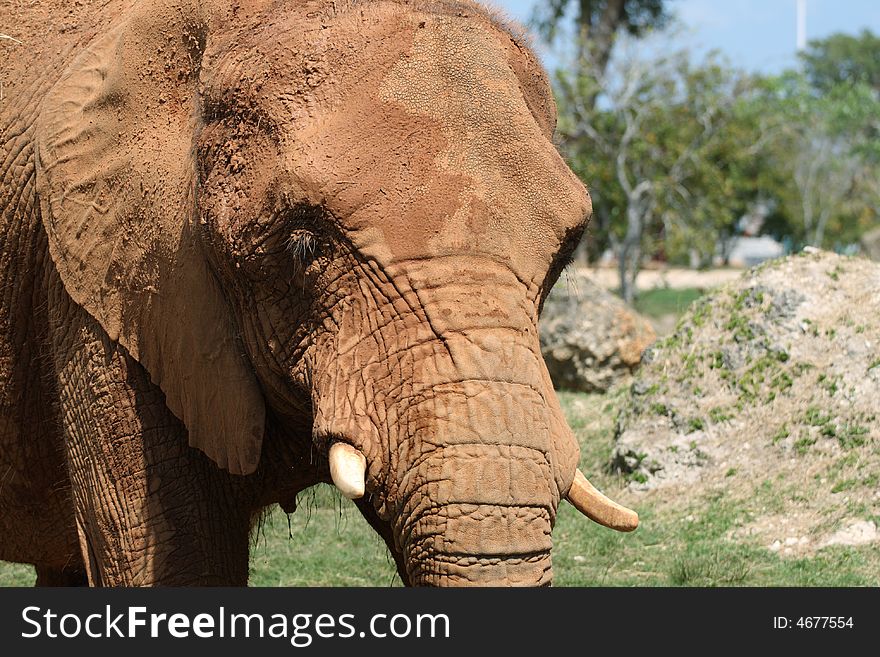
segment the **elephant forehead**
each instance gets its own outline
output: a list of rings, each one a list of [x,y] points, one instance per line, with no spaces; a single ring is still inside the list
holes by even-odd
[[[532,184],[528,174],[539,174],[546,167],[543,137],[522,96],[518,80],[501,55],[496,37],[479,25],[450,17],[436,17],[434,29],[421,29],[416,32],[411,51],[396,64],[383,80],[379,92],[382,101],[400,105],[408,114],[432,118],[442,131],[446,145],[435,154],[434,166],[442,174],[467,177],[467,189],[459,200],[459,207],[447,218],[437,239],[440,244],[472,231],[466,220],[476,214],[485,222],[502,225],[499,213],[486,211],[491,208],[511,211],[517,216],[525,210],[530,219],[517,226],[534,243],[552,243],[552,226],[542,220],[542,210],[548,195],[562,190],[546,190]]]
[[[319,129],[320,146],[308,163],[323,172],[323,198],[329,198],[348,229],[355,233],[358,246],[384,259],[396,260],[474,251],[506,260],[528,280],[540,276],[568,230],[585,219],[589,206],[585,190],[563,162],[531,112],[500,37],[510,38],[480,21],[436,14],[401,32],[396,56],[372,76],[358,77],[357,93],[349,94]]]

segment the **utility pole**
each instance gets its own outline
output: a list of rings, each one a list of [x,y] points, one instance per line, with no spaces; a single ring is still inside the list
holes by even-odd
[[[806,46],[806,0],[797,0],[797,25],[796,48],[799,53],[804,50]]]

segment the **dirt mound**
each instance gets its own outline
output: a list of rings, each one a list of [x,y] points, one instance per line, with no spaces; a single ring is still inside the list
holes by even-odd
[[[619,298],[601,288],[584,275],[570,274],[568,280],[564,279],[554,287],[545,303],[540,324],[541,349],[555,388],[583,392],[603,392],[630,376],[639,364],[643,352],[655,340],[656,335],[649,321],[631,309]]]
[[[627,475],[634,490],[708,486],[745,500],[759,496],[761,487],[780,491],[770,509],[757,509],[752,522],[736,529],[737,534],[756,535],[780,553],[801,553],[840,541],[835,533],[849,526],[867,527],[880,513],[880,265],[863,258],[847,258],[824,252],[810,252],[771,262],[746,272],[740,279],[695,302],[672,335],[650,348],[618,421],[612,466]],[[858,534],[876,537],[876,531]]]

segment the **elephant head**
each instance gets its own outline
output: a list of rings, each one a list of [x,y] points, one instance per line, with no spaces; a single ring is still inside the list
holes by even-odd
[[[552,146],[556,111],[545,75],[522,40],[481,7],[451,0],[352,2],[258,0],[234,3],[169,1],[137,4],[75,61],[44,103],[38,145],[41,210],[53,260],[70,295],[145,367],[187,429],[190,442],[233,474],[248,475],[257,469],[267,417],[283,426],[290,440],[309,440],[343,494],[364,500],[384,525],[406,582],[417,584],[545,584],[551,582],[551,532],[562,497],[601,523],[624,530],[635,527],[635,515],[603,497],[577,472],[578,446],[564,420],[539,350],[537,322],[542,303],[578,242],[590,213],[589,195]]]

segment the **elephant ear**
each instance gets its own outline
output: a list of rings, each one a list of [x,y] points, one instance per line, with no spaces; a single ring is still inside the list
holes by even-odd
[[[95,41],[72,64],[46,98],[37,127],[38,193],[51,256],[69,295],[100,323],[104,330],[142,364],[165,394],[168,407],[186,425],[190,443],[233,474],[250,474],[258,466],[266,411],[259,385],[238,338],[228,304],[202,250],[195,210],[196,168],[193,145],[198,112],[198,75],[206,30],[196,11],[182,4],[138,3],[133,12]]]

